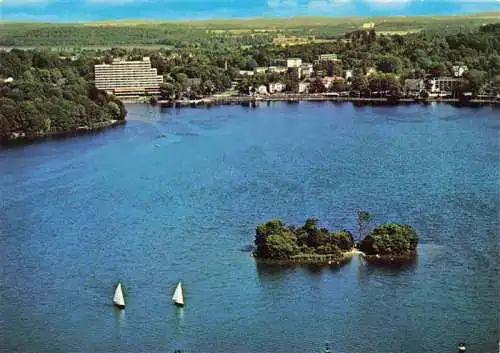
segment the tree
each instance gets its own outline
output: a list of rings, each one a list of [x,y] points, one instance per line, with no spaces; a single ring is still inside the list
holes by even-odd
[[[278,259],[288,258],[298,253],[299,249],[296,242],[296,237],[292,232],[288,231],[279,231],[281,232],[271,234],[267,238],[268,257]]]
[[[317,77],[312,83],[310,87],[310,92],[313,93],[322,93],[326,91],[326,89],[321,79],[321,78]]]
[[[240,94],[243,94],[248,95],[249,93],[249,89],[251,85],[251,81],[247,78],[245,77],[237,84],[236,88]]]
[[[370,213],[366,211],[360,210],[357,215],[358,231],[358,241],[361,241],[364,236],[366,235],[371,223],[373,219],[373,217]]]
[[[351,86],[353,90],[362,91],[367,89],[368,87],[368,81],[365,76],[357,75],[353,76],[353,77]]]
[[[447,74],[447,70],[445,65],[443,63],[439,63],[434,65],[433,66],[430,70],[431,75],[434,77],[444,76]]]
[[[164,99],[169,100],[174,94],[174,84],[169,82],[167,83],[162,83],[160,86],[160,95],[161,99]]]
[[[348,87],[345,83],[337,81],[334,81],[331,85],[329,89],[330,92],[342,92],[347,90],[348,88]]]
[[[214,83],[210,80],[208,80],[203,83],[203,90],[204,94],[209,95],[210,95],[214,92],[215,88],[215,87]]]
[[[475,96],[477,96],[480,92],[485,83],[486,76],[486,72],[473,69],[468,71],[464,74],[465,79],[468,81],[468,85],[469,89],[473,94]]]
[[[344,251],[347,251],[353,248],[354,244],[352,233],[344,229],[338,232],[331,233],[330,236],[330,242],[334,244]]]
[[[377,70],[384,73],[398,73],[401,71],[402,65],[401,61],[398,57],[391,55],[387,55],[380,58],[377,63]]]
[[[189,87],[189,83],[188,76],[184,73],[180,72],[182,73],[179,73],[175,74],[175,81],[179,83],[181,85],[182,91],[184,91]]]
[[[28,82],[34,82],[35,80],[35,78],[33,74],[30,70],[26,70],[23,74],[23,81]]]

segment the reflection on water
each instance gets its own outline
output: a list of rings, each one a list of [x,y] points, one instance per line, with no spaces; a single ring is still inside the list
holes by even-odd
[[[125,327],[126,325],[126,321],[125,310],[120,310],[122,309],[115,308],[114,313],[115,318],[115,322],[118,328]]]
[[[260,260],[255,262],[258,277],[265,280],[270,279],[282,279],[295,272],[299,269],[304,269],[307,274],[314,275],[320,275],[324,271],[337,272],[343,268],[350,265],[352,261],[352,258],[350,258],[344,262],[338,263],[308,263],[300,264],[278,263],[270,263]]]
[[[178,320],[180,325],[183,325],[184,323],[184,308],[182,307],[177,307],[177,314]]]
[[[259,279],[263,280],[276,279],[281,279],[285,278],[289,274],[295,272],[295,266],[291,265],[283,264],[272,264],[264,263],[260,261],[255,261],[257,274]]]

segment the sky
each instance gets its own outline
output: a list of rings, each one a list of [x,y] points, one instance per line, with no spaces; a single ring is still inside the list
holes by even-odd
[[[311,16],[400,16],[423,15],[445,15],[466,14],[476,12],[500,11],[500,0],[0,0],[0,16],[2,20],[42,21],[59,22],[74,22],[133,19],[168,20],[270,17]]]

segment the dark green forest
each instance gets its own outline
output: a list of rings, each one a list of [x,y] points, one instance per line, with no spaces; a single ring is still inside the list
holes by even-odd
[[[279,35],[314,37],[320,39],[331,39],[361,28],[364,22],[374,22],[377,31],[409,32],[423,30],[436,30],[442,33],[476,28],[484,23],[490,22],[499,16],[499,13],[486,13],[463,16],[421,17],[381,17],[371,18],[299,17],[287,19],[260,18],[245,20],[215,20],[182,22],[120,21],[85,23],[26,23],[4,22],[0,28],[0,46],[26,46],[69,47],[75,48],[84,46],[155,45],[167,45],[177,47],[212,47],[232,45],[251,45],[256,46],[271,42],[273,38]]]
[[[0,52],[0,60],[2,64],[0,70],[2,76],[15,78],[13,82],[0,84],[0,141],[4,141],[19,138],[33,139],[59,133],[98,128],[114,120],[119,121],[124,120],[126,113],[123,103],[114,97],[96,89],[92,83],[87,79],[88,71],[88,66],[79,66],[79,63],[59,59],[56,54],[47,52],[13,50],[9,52]]]

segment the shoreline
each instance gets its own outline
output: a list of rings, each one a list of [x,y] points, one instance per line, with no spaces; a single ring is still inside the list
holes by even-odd
[[[343,252],[341,256],[334,254],[327,254],[323,255],[319,254],[305,254],[295,255],[289,258],[285,259],[262,258],[256,257],[251,252],[250,256],[254,258],[256,262],[264,264],[288,266],[291,265],[311,265],[334,266],[340,267],[349,263],[356,255],[360,257],[370,265],[391,267],[396,266],[401,266],[415,264],[418,259],[418,252],[413,253],[393,255],[367,255],[358,249],[354,248],[350,250]]]
[[[75,129],[69,130],[68,131],[52,132],[46,133],[42,135],[32,136],[26,136],[21,133],[17,133],[12,136],[8,137],[0,137],[0,146],[4,146],[23,145],[32,142],[70,137],[79,135],[83,135],[104,130],[110,128],[117,127],[126,124],[126,119],[123,120],[112,120],[95,124],[91,126],[80,126]]]
[[[500,99],[496,98],[461,100],[457,98],[430,98],[426,99],[412,98],[403,98],[397,99],[382,97],[337,97],[321,94],[282,94],[278,95],[258,96],[205,97],[201,99],[187,100],[159,100],[155,103],[162,106],[182,107],[189,106],[203,106],[222,105],[245,104],[254,104],[258,102],[288,102],[292,103],[304,101],[327,101],[343,103],[347,102],[363,104],[386,104],[390,105],[413,104],[428,104],[433,102],[455,104],[459,106],[480,106],[487,105],[500,106]],[[124,103],[139,103],[152,104],[148,102],[140,99],[132,99],[130,100],[123,100]]]
[[[357,249],[353,248],[351,250],[343,252],[340,256],[337,254],[305,254],[295,255],[291,257],[286,259],[281,259],[265,258],[255,257],[252,252],[251,255],[257,262],[262,263],[276,265],[305,265],[312,264],[319,265],[342,266],[350,262],[355,255],[365,257],[364,253]]]

